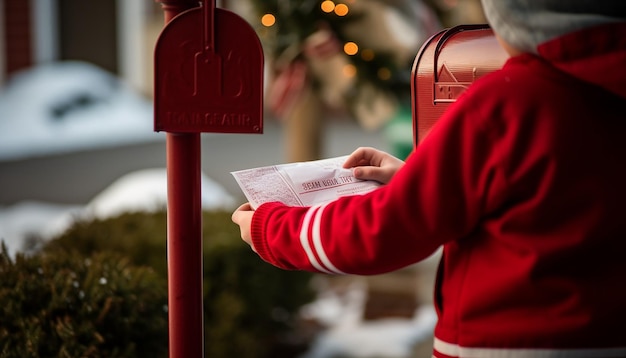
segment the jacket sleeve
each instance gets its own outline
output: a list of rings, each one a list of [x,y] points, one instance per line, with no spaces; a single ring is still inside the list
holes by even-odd
[[[269,263],[284,269],[294,269],[337,274],[358,274],[367,275],[384,273],[415,263],[429,256],[443,243],[461,238],[474,228],[484,210],[484,195],[495,175],[493,170],[498,160],[487,132],[481,129],[478,121],[465,118],[473,113],[459,99],[458,105],[449,109],[424,140],[408,158],[406,164],[389,183],[368,194],[344,197],[326,204],[312,207],[290,207],[277,203],[266,203],[256,210],[252,223],[252,239],[258,254]]]

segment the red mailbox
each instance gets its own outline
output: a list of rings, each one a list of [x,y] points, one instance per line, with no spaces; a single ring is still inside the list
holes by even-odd
[[[261,44],[253,28],[239,16],[227,10],[216,8],[214,0],[205,0],[203,6],[190,9],[173,18],[162,31],[155,48],[155,131],[182,132],[263,133],[263,52]]]
[[[434,35],[423,44],[416,57],[413,65],[411,85],[414,140],[415,146],[421,141],[450,104],[454,102],[475,80],[488,73],[500,68],[509,57],[505,51],[498,43],[489,25],[460,25],[443,31]]]

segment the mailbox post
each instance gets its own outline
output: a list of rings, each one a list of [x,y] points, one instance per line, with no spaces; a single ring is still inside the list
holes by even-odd
[[[215,7],[215,0],[155,0],[162,3],[165,25],[155,46],[154,131],[166,131],[168,203],[167,210],[168,307],[169,317],[169,354],[171,358],[200,358],[204,356],[203,294],[201,179],[201,153],[200,132],[234,133],[262,133],[263,53],[259,39],[252,27],[236,14]]]

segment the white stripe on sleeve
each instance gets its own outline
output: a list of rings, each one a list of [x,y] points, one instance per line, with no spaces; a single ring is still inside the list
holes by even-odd
[[[522,349],[508,348],[487,348],[465,347],[443,341],[436,338],[434,340],[434,350],[442,354],[453,357],[458,357],[503,358],[587,358],[596,357],[601,358],[618,357],[622,357],[626,356],[626,347],[603,348],[581,349],[534,349],[528,348]]]
[[[323,267],[318,261],[315,256],[310,245],[308,233],[311,222],[311,218],[315,212],[319,209],[319,206],[314,206],[309,209],[305,215],[302,225],[300,233],[300,241],[303,248],[310,262],[314,268],[321,272],[332,274],[332,272]]]
[[[347,273],[344,272],[335,267],[328,257],[322,245],[320,231],[320,223],[322,214],[328,203],[319,208],[315,214],[315,218],[313,222],[312,232],[314,248],[323,264],[324,264],[326,268],[336,274],[346,275]]]

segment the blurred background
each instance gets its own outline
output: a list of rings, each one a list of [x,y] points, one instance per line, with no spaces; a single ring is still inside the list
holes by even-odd
[[[4,240],[10,254],[33,251],[32,237],[48,240],[61,234],[85,215],[102,219],[129,212],[162,210],[165,204],[165,134],[152,131],[153,51],[164,21],[161,4],[152,0],[0,0],[0,209],[0,240]],[[424,41],[442,29],[453,25],[485,22],[479,0],[217,0],[217,6],[237,13],[253,25],[263,45],[265,56],[265,110],[264,135],[202,134],[203,209],[229,211],[244,200],[230,171],[287,162],[312,160],[347,154],[359,146],[374,146],[404,158],[412,148],[410,77],[413,60]],[[363,332],[348,331],[320,309],[322,303],[307,307],[323,324],[327,345],[310,348],[308,357],[429,356],[429,330],[435,322],[431,306],[432,284],[437,255],[425,262],[394,274],[365,278],[347,278],[316,285],[318,294],[333,287],[343,294],[356,290],[367,295],[356,312],[359,322],[375,322],[369,326],[359,325]],[[382,352],[366,348],[362,341],[373,341],[382,327],[389,331],[405,329],[404,341],[394,346],[408,347],[406,351]],[[334,318],[346,313],[346,296],[335,296]],[[405,319],[396,326],[382,326],[380,319],[392,317]]]
[[[162,4],[151,0],[111,0],[91,2],[76,0],[1,0],[0,13],[0,146],[1,179],[0,204],[11,204],[23,199],[41,199],[72,203],[83,202],[91,198],[108,183],[131,169],[147,168],[164,164],[163,133],[152,133],[153,48],[163,25]],[[237,196],[237,189],[228,174],[230,170],[257,165],[316,159],[349,152],[359,145],[375,145],[404,157],[411,146],[410,113],[410,71],[415,55],[424,41],[442,28],[462,23],[485,22],[478,0],[356,0],[337,1],[301,0],[297,1],[223,0],[216,4],[240,14],[255,28],[263,44],[266,59],[265,88],[267,133],[262,136],[234,135],[205,135],[217,147],[206,149],[204,165],[210,176]],[[72,155],[105,146],[111,157],[72,157],[75,168],[65,167],[58,154]],[[40,173],[27,167],[43,162],[52,162]],[[91,165],[78,173],[80,159]],[[64,190],[68,181],[74,181],[71,191]],[[23,192],[5,189],[16,186],[24,188]]]

